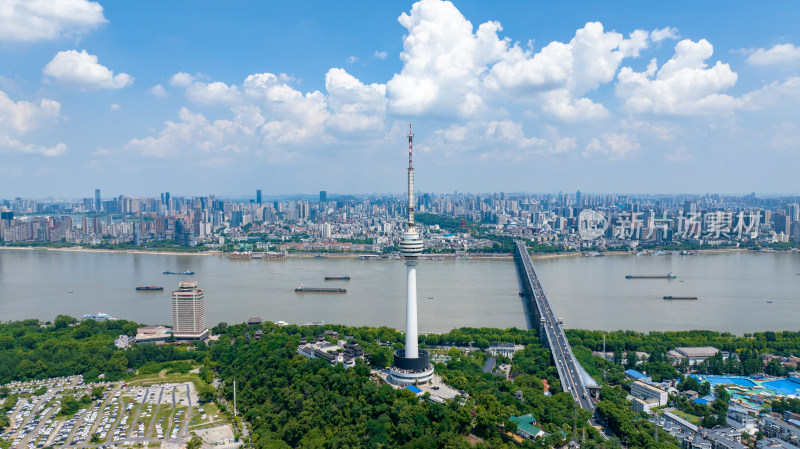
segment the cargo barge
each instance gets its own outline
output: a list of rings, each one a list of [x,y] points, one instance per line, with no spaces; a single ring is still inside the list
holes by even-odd
[[[626,279],[675,279],[677,275],[673,275],[675,274],[671,272],[665,275],[626,275]]]
[[[170,271],[164,271],[163,274],[168,275],[193,275],[196,273],[193,271],[176,272]]]
[[[313,287],[307,287],[302,284],[295,288],[295,292],[299,293],[303,293],[307,292],[312,293],[346,293],[346,289],[342,288],[335,288]]]
[[[348,275],[345,275],[341,276],[326,276],[323,278],[327,281],[328,280],[350,280],[350,276]]]
[[[699,298],[695,296],[664,296],[663,299],[666,300],[696,300]]]
[[[164,287],[158,286],[140,286],[136,287],[137,292],[138,291],[160,291],[164,290]]]

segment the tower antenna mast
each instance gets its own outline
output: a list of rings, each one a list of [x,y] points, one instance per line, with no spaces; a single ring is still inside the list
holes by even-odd
[[[414,194],[414,171],[412,154],[413,156],[413,139],[414,135],[412,131],[411,124],[409,124],[408,140],[409,144],[409,156],[408,179],[408,209],[409,217],[407,225],[409,229],[414,227],[414,211],[415,207]]]

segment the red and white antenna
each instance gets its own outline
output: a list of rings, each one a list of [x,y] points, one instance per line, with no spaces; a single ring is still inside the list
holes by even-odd
[[[413,137],[414,137],[413,133],[411,129],[411,124],[409,124],[409,131],[407,137],[408,137],[409,147],[409,168],[412,168],[412,162],[413,142]]]
[[[413,229],[414,225],[414,211],[415,207],[414,192],[414,171],[412,163],[413,143],[413,133],[411,128],[411,124],[409,124],[408,140],[409,142],[409,166],[407,170],[408,174],[408,212],[409,216],[408,221],[408,227]]]

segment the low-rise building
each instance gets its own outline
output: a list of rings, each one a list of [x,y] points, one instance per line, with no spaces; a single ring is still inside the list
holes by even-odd
[[[489,357],[486,361],[483,368],[482,367],[482,372],[487,373],[491,373],[494,369],[496,365],[496,359],[493,357]]]
[[[626,377],[630,379],[647,383],[652,382],[652,378],[636,370],[632,369],[625,370]]]
[[[517,424],[516,435],[526,439],[532,441],[537,437],[544,437],[548,434],[536,425],[539,424],[534,416],[530,414],[526,414],[518,417],[513,416],[509,419]]]
[[[172,330],[163,326],[145,326],[147,327],[138,328],[135,340],[136,344],[153,344],[167,341],[172,335]]]
[[[712,449],[747,449],[747,446],[741,443],[741,431],[738,430],[731,427],[720,427],[712,429],[705,429],[703,433],[704,438],[712,442]]]
[[[765,438],[756,442],[756,449],[797,449],[798,447],[787,442],[777,439]]]
[[[644,400],[647,401],[651,399],[656,401],[658,406],[666,405],[668,400],[668,393],[664,390],[640,381],[634,381],[631,385],[631,395]]]
[[[126,349],[132,345],[135,341],[135,337],[130,336],[126,335],[120,335],[114,342],[115,346],[120,349]]]
[[[364,359],[364,352],[354,339],[339,346],[330,343],[322,337],[307,343],[304,338],[298,346],[297,353],[307,358],[322,358],[333,365],[340,363],[347,368],[355,366],[355,360],[359,358]]]
[[[795,427],[775,418],[768,416],[763,416],[761,424],[761,429],[765,437],[770,438],[776,438],[800,447],[800,428]]]
[[[513,343],[491,342],[486,350],[490,354],[495,357],[501,355],[512,359],[515,352],[524,349],[524,345],[516,345]]]
[[[716,355],[719,351],[718,349],[708,346],[702,347],[677,347],[667,352],[668,358],[676,362],[682,359],[688,359],[690,366],[701,362],[708,358]]]
[[[633,397],[632,402],[634,412],[639,413],[644,412],[649,413],[651,409],[660,406],[658,399],[642,399],[637,397]]]
[[[757,419],[749,414],[748,410],[740,407],[731,406],[728,408],[727,417],[728,423],[733,427],[739,427],[742,431],[746,431],[751,434],[754,434],[757,429]]]

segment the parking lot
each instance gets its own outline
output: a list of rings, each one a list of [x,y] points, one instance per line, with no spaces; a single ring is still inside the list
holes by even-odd
[[[16,405],[8,414],[10,425],[0,436],[15,448],[72,447],[115,447],[141,443],[145,445],[160,442],[180,444],[191,438],[191,431],[225,423],[218,414],[208,415],[206,406],[198,404],[195,387],[191,382],[138,386],[121,382],[105,382],[85,384],[80,376],[6,384],[12,393],[19,397]],[[72,414],[62,412],[62,403],[69,396],[80,402],[81,407]]]

